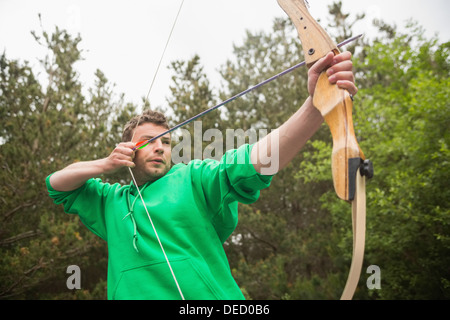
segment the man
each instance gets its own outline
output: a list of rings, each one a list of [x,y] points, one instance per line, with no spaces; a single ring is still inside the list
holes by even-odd
[[[303,105],[287,122],[253,145],[244,145],[237,149],[227,151],[221,161],[209,160],[194,160],[187,164],[177,164],[171,168],[171,134],[166,134],[139,150],[132,150],[138,141],[147,140],[166,131],[168,127],[164,115],[150,111],[131,120],[124,130],[123,141],[133,141],[120,143],[107,158],[73,164],[47,177],[47,187],[56,204],[63,204],[67,213],[78,214],[82,222],[92,231],[108,242],[108,299],[244,299],[243,295],[233,278],[222,245],[236,228],[238,203],[252,203],[258,199],[260,190],[269,186],[273,175],[288,164],[323,123],[322,116],[312,103],[316,82],[321,71],[328,67],[327,73],[331,82],[355,95],[357,91],[352,70],[351,55],[347,52],[335,56],[331,53],[312,66],[308,73],[308,89],[310,96]],[[108,174],[124,167],[132,168],[136,183],[125,186],[108,184],[93,178],[101,174]],[[277,162],[277,166],[268,168],[267,159],[262,159],[261,154],[266,154]],[[235,159],[245,159],[244,164]]]

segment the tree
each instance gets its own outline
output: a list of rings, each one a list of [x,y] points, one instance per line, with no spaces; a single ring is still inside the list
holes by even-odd
[[[201,65],[199,56],[195,55],[191,60],[185,62],[181,61],[175,61],[171,63],[170,68],[175,73],[172,77],[173,84],[170,88],[172,95],[168,98],[170,110],[166,110],[166,114],[171,114],[173,119],[173,126],[191,118],[212,107],[216,104],[216,98]],[[213,128],[220,130],[221,120],[219,109],[185,126],[181,130],[172,133],[173,142],[178,145],[172,149],[172,159],[175,163],[182,162],[187,163],[191,160],[196,159],[203,159],[205,154],[210,154],[210,157],[220,158],[224,150],[216,150],[218,154],[212,154],[207,152],[206,148],[211,142],[221,146],[222,144],[222,137],[208,137],[204,136],[204,131]]]
[[[439,44],[437,38],[425,39],[423,30],[416,23],[409,23],[407,33],[401,34],[383,22],[377,21],[381,33],[386,34],[364,46],[364,50],[354,59],[360,90],[357,96],[354,120],[361,147],[375,164],[375,177],[368,185],[368,217],[366,251],[364,270],[370,265],[378,265],[382,271],[381,282],[382,289],[370,291],[365,287],[366,276],[363,272],[356,298],[407,299],[447,299],[450,293],[448,265],[449,249],[448,236],[450,232],[448,221],[449,208],[448,203],[449,190],[446,186],[450,172],[448,163],[449,145],[448,125],[449,121],[449,43]],[[322,180],[324,171],[330,165],[325,161],[318,162],[331,146],[312,142],[316,150],[308,160],[304,162],[298,176],[305,182]],[[348,229],[349,218],[343,219],[348,208],[336,199],[331,190],[320,198],[322,203],[332,216],[334,230],[341,231]],[[334,237],[338,248],[351,248],[352,234],[347,231],[344,237]],[[349,263],[351,251],[333,252],[333,260],[337,265],[342,263],[341,256]]]
[[[53,34],[33,32],[34,38],[50,52],[41,62],[47,78],[47,85],[41,85],[28,63],[8,60],[4,52],[0,58],[0,88],[1,136],[0,141],[1,181],[0,198],[2,203],[0,235],[0,253],[2,257],[0,277],[0,298],[28,299],[39,298],[106,298],[106,291],[96,291],[96,287],[105,289],[106,281],[106,247],[103,241],[92,234],[80,223],[78,218],[64,214],[62,208],[54,205],[46,193],[45,180],[47,175],[75,161],[100,158],[109,154],[114,142],[121,141],[117,123],[123,117],[129,118],[132,106],[124,107],[121,99],[114,101],[113,88],[101,71],[96,71],[96,85],[88,90],[88,96],[84,95],[74,64],[81,59],[81,52],[77,47],[81,39],[56,28]],[[75,263],[83,271],[82,290],[71,292],[65,286],[67,276],[66,268]]]
[[[394,33],[392,37],[384,37],[382,42],[377,40],[370,46],[365,47],[364,60],[359,61],[357,66],[366,76],[364,80],[366,84],[360,97],[365,108],[358,113],[358,125],[362,132],[370,132],[364,137],[363,145],[376,163],[376,177],[369,188],[369,229],[367,263],[378,264],[381,269],[383,290],[369,294],[386,299],[448,299],[450,295],[449,281],[450,273],[448,269],[450,248],[448,240],[450,232],[448,216],[450,212],[448,203],[449,191],[447,184],[450,173],[448,158],[450,137],[448,130],[449,116],[449,43],[440,44],[436,38],[425,39],[424,30],[415,23],[409,22],[407,34]]]
[[[249,299],[305,299],[315,297],[313,291],[322,293],[321,298],[329,297],[327,290],[319,290],[328,274],[333,268],[327,255],[327,246],[321,238],[315,236],[309,224],[315,224],[317,233],[327,233],[331,231],[326,223],[319,222],[326,218],[326,212],[317,206],[317,199],[326,186],[320,183],[313,185],[299,184],[296,175],[299,165],[304,159],[305,152],[297,156],[289,166],[275,176],[269,189],[262,191],[258,202],[250,206],[240,205],[240,218],[238,226],[232,238],[225,245],[235,277]],[[235,46],[235,62],[229,61],[222,69],[222,75],[227,83],[227,92],[221,95],[233,95],[303,60],[298,39],[292,25],[285,19],[275,19],[273,32],[269,34],[258,33],[252,34],[248,32],[241,47]],[[300,69],[261,88],[250,95],[237,100],[228,106],[227,111],[228,127],[248,129],[268,128],[269,132],[282,124],[298,109],[308,96],[306,69]],[[329,140],[327,132],[322,130],[315,137]],[[305,150],[311,150],[309,145]]]

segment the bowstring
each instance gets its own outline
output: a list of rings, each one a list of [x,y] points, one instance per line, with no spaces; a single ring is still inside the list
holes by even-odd
[[[152,80],[148,91],[144,101],[144,108],[149,102],[148,100],[153,87],[159,71],[161,65],[167,49],[172,36],[174,30],[178,19],[182,9],[184,2],[184,0],[182,0],[179,9],[175,18],[170,32],[164,48],[159,61],[154,75]],[[141,113],[136,124],[131,140],[132,141],[134,137],[136,129],[139,124],[140,118],[141,120],[142,113]]]
[[[138,191],[139,196],[142,202],[147,215],[154,231],[156,237],[164,256],[173,278],[178,290],[182,300],[185,300],[184,296],[178,282],[176,277],[169,260],[167,256],[162,243],[159,237],[154,224],[146,206],[144,200],[137,184],[133,173],[130,167],[128,167],[130,173],[134,183]]]
[[[182,300],[185,300],[184,296],[178,282],[169,260],[167,256],[163,245],[160,239],[152,219],[149,213],[139,187],[134,176],[132,169],[128,167],[132,180],[135,185],[142,203],[152,227],[167,264],[169,268]],[[174,30],[175,26],[177,22],[185,0],[182,0],[167,40],[159,61],[148,91],[144,101],[144,109],[147,104],[151,92],[167,49]],[[142,116],[143,111],[139,116],[133,131],[133,134],[130,141],[133,141],[136,131]]]

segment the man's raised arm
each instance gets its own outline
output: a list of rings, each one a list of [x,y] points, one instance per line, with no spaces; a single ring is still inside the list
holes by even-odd
[[[320,127],[323,122],[323,118],[320,112],[313,106],[312,99],[317,81],[320,73],[328,67],[327,74],[331,83],[337,84],[340,88],[348,90],[354,96],[358,90],[354,83],[354,76],[352,70],[351,54],[348,51],[335,56],[330,52],[327,56],[319,60],[312,66],[308,72],[308,89],[310,96],[296,113],[278,128],[262,139],[255,144],[252,150],[251,157],[251,161],[254,166],[256,171],[265,175],[271,175],[275,174],[285,167],[297,154]]]

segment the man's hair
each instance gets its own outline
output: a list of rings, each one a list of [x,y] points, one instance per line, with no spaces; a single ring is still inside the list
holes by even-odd
[[[164,127],[168,130],[170,129],[165,115],[159,112],[150,110],[146,110],[140,115],[133,117],[125,126],[122,136],[122,142],[127,142],[131,141],[133,134],[134,130],[140,125],[144,123],[152,123],[156,125]]]

